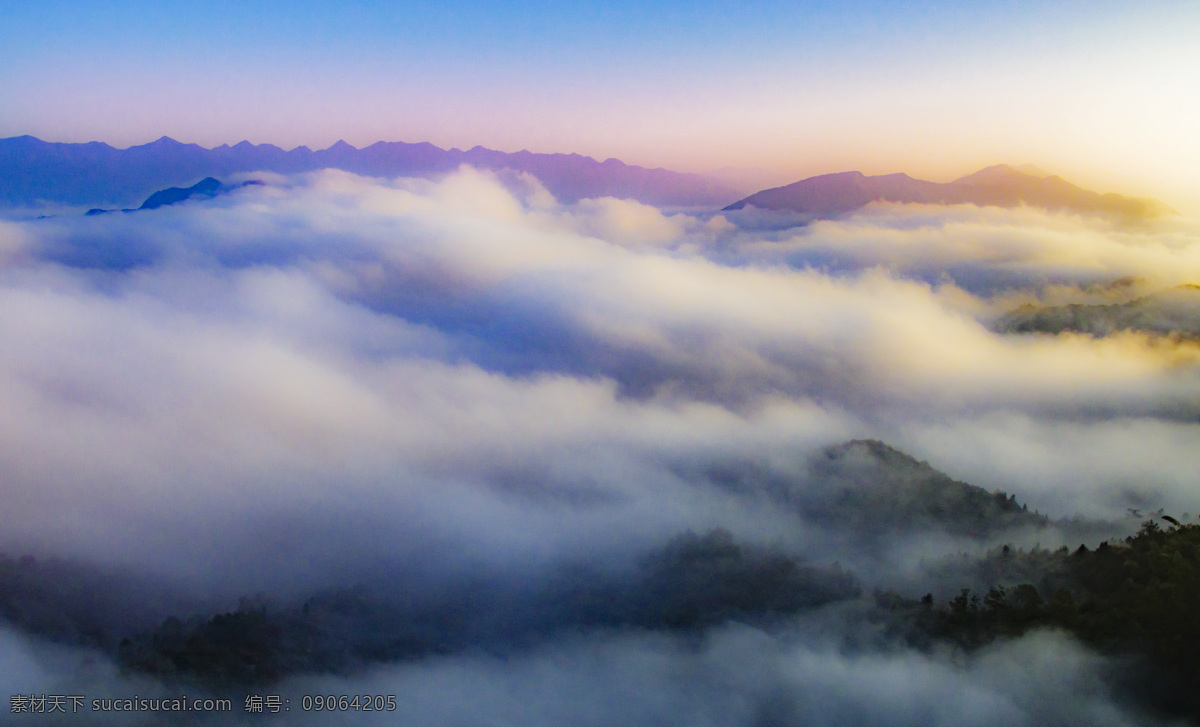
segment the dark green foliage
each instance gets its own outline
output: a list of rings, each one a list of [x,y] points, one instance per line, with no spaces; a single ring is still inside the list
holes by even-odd
[[[97,568],[86,564],[57,559],[40,560],[28,555],[15,559],[0,553],[0,618],[24,631],[52,641],[79,646],[111,648],[123,633],[149,625],[179,606],[180,600],[161,588],[122,573]]]
[[[1139,331],[1161,336],[1171,336],[1181,340],[1196,340],[1200,335],[1200,285],[1186,284],[1123,303],[1106,305],[1073,304],[1054,307],[1038,307],[1026,305],[1003,316],[993,324],[994,330],[1004,333],[1053,333],[1074,332],[1097,336],[1106,336],[1121,331]]]
[[[95,574],[67,563],[56,561],[41,563],[28,555],[16,560],[0,554],[0,617],[25,630],[56,641],[89,646],[104,644],[107,638],[102,620],[88,602],[88,587],[95,578]]]
[[[166,675],[179,674],[204,674],[209,683],[221,686],[269,681],[281,675],[281,661],[286,655],[281,648],[283,637],[282,624],[262,610],[248,610],[217,615],[207,622],[184,624],[175,618],[168,619],[148,641],[122,640],[118,653],[123,665],[136,670]]]
[[[800,471],[777,471],[753,461],[723,460],[706,463],[699,471],[680,465],[679,474],[686,478],[702,478],[713,485],[744,495],[765,496],[812,523],[833,528],[868,543],[880,544],[896,534],[936,532],[978,538],[1023,528],[1041,528],[1051,526],[1051,520],[1017,501],[1015,494],[988,490],[960,481],[878,440],[854,440],[825,448],[808,459]],[[1104,524],[1082,521],[1070,524],[1074,531]]]
[[[1200,525],[1173,526],[1165,530],[1148,520],[1139,533],[1118,544],[1101,543],[1095,550],[1082,545],[1076,550],[1018,552],[1010,549],[989,554],[982,568],[995,570],[998,582],[981,596],[966,589],[943,605],[892,598],[887,601],[894,629],[903,632],[911,641],[927,644],[930,638],[950,641],[970,650],[999,638],[1014,637],[1036,628],[1060,628],[1107,653],[1132,655],[1144,658],[1152,674],[1137,689],[1146,693],[1145,684],[1154,685],[1154,706],[1200,719],[1200,702],[1191,686],[1200,682]],[[1018,573],[1027,581],[1007,586]]]
[[[956,535],[979,537],[1018,527],[1043,527],[1049,524],[1047,517],[1029,511],[1006,492],[993,492],[953,479],[929,465],[876,440],[854,440],[826,450],[812,462],[810,469],[817,481],[825,484],[822,496],[814,497],[802,491],[794,497],[806,515],[819,522],[842,523],[862,533],[939,530]]]
[[[762,621],[858,595],[857,581],[838,567],[814,568],[781,551],[737,543],[729,532],[719,528],[704,535],[685,533],[643,559],[634,572],[621,577],[601,574],[582,566],[563,568],[532,589],[514,592],[489,583],[474,583],[417,605],[380,597],[361,590],[332,592],[311,598],[298,606],[276,607],[246,603],[240,610],[207,618],[169,619],[157,629],[122,641],[118,659],[126,669],[223,688],[271,682],[287,674],[305,672],[347,673],[366,663],[407,659],[471,648],[504,649],[533,642],[566,629],[628,628],[658,630],[696,629],[734,619]]]
[[[165,678],[199,682],[217,689],[271,683],[291,673],[310,672],[346,673],[366,662],[411,658],[440,650],[436,632],[447,627],[442,614],[414,611],[398,614],[395,606],[357,591],[340,591],[312,597],[298,607],[276,608],[244,601],[240,609],[208,618],[194,617],[186,621],[170,617],[158,629],[122,640],[118,650],[118,661],[124,668]]]
[[[1200,525],[1185,525],[1165,530],[1148,520],[1138,534],[1117,545],[1103,543],[1093,551],[1083,546],[1070,555],[1063,549],[1047,556],[1044,552],[1017,557],[1013,560],[1031,560],[1043,570],[1037,586],[1024,582],[1009,596],[1002,587],[992,588],[999,597],[985,600],[965,623],[973,628],[981,625],[988,636],[1018,633],[1036,625],[1067,628],[1085,640],[1106,649],[1141,651],[1170,669],[1200,677],[1200,589]],[[956,607],[946,609],[952,616]]]
[[[647,561],[643,576],[636,585],[632,599],[638,606],[631,623],[651,628],[695,627],[734,618],[770,614],[784,614],[857,595],[858,589],[853,577],[837,568],[817,568],[806,565],[782,552],[736,544],[728,530],[717,529],[703,536],[688,533],[673,540],[658,554]]]

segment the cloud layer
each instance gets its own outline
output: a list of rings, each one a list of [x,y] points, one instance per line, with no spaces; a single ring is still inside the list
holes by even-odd
[[[732,215],[686,215],[610,198],[560,205],[531,177],[462,170],[437,181],[369,179],[334,171],[278,178],[208,201],[131,214],[0,222],[0,443],[2,550],[75,558],[145,573],[217,605],[254,592],[287,599],[330,587],[386,583],[425,594],[479,576],[518,590],[563,563],[586,562],[620,570],[681,532],[724,527],[745,542],[782,547],[815,562],[848,562],[872,585],[870,565],[826,528],[758,494],[724,487],[702,474],[715,463],[747,462],[804,486],[812,453],[855,436],[882,439],[969,483],[1006,490],[1053,516],[1117,517],[1129,506],[1197,512],[1193,475],[1200,467],[1200,347],[1144,334],[1030,336],[997,334],[991,322],[1021,303],[1106,302],[1125,293],[1104,283],[1132,276],[1151,289],[1200,281],[1200,231],[1187,219],[1131,230],[1088,219],[1020,210],[879,205],[843,221],[794,228]],[[382,670],[366,682],[412,693],[411,709],[435,721],[468,723],[476,711],[438,698],[446,690],[510,704],[494,714],[494,724],[580,721],[595,692],[570,703],[537,683],[562,662],[563,695],[592,680],[641,695],[607,721],[651,722],[666,713],[724,724],[852,723],[892,713],[895,723],[1025,721],[1066,709],[1047,687],[1011,667],[1025,648],[1077,675],[1092,673],[1092,657],[1056,637],[1036,637],[982,656],[974,666],[896,651],[847,657],[796,636],[731,629],[684,657],[671,640],[619,636],[555,644],[517,658],[511,674],[488,658],[449,659]],[[1129,716],[1102,697],[1059,720],[1122,725]],[[952,550],[962,543],[913,540],[900,549],[906,558]],[[712,701],[708,684],[730,684],[734,697]]]

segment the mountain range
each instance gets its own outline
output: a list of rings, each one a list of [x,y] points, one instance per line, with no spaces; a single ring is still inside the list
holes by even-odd
[[[332,168],[367,176],[390,177],[428,177],[452,171],[464,164],[491,170],[509,169],[532,174],[559,200],[570,202],[593,197],[614,196],[662,206],[720,206],[746,192],[725,182],[701,175],[632,166],[613,158],[601,162],[578,154],[505,153],[477,146],[469,150],[443,149],[429,143],[378,142],[360,150],[341,140],[329,148],[315,151],[303,146],[288,150],[269,144],[238,143],[209,149],[164,137],[148,144],[119,149],[97,141],[83,144],[45,142],[30,135],[0,139],[0,204],[12,207],[35,206],[41,203],[129,206],[166,187],[187,187],[206,177],[222,177],[240,172],[268,171],[286,174]]]
[[[817,219],[838,217],[876,201],[1015,207],[1019,205],[1138,219],[1179,213],[1158,200],[1097,193],[1026,167],[992,166],[946,184],[920,180],[901,173],[869,177],[857,171],[822,175],[758,192],[729,204],[748,190],[732,179],[634,166],[612,158],[602,161],[576,154],[506,153],[477,146],[469,150],[443,149],[429,143],[381,142],[359,149],[343,141],[316,152],[303,145],[287,151],[271,144],[238,143],[209,149],[164,137],[147,144],[121,149],[97,141],[83,144],[45,142],[30,135],[0,139],[0,206],[33,207],[43,204],[128,206],[166,188],[186,189],[200,180],[245,172],[296,173],[331,168],[374,177],[431,177],[450,172],[464,164],[483,169],[521,171],[535,176],[557,199],[569,203],[586,198],[613,196],[659,206],[723,208],[726,212],[748,208],[789,211]]]
[[[916,179],[902,173],[870,176],[855,171],[815,176],[784,186],[761,191],[723,208],[729,211],[752,207],[768,210],[782,210],[810,215],[816,218],[830,218],[852,212],[872,202],[884,201],[900,203],[946,204],[969,204],[1010,208],[1025,205],[1051,210],[1109,214],[1124,218],[1142,218],[1178,214],[1174,209],[1157,200],[1099,193],[1080,188],[1056,176],[1044,176],[1007,165],[995,165],[948,183],[939,183]]]

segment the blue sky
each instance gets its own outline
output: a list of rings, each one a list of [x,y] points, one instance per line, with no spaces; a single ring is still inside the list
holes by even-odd
[[[483,145],[504,150],[570,151],[646,165],[701,171],[727,166],[768,168],[789,176],[856,168],[874,174],[901,170],[944,180],[994,162],[1031,163],[1106,189],[1154,194],[1186,208],[1199,185],[1200,147],[1193,139],[1200,93],[1200,4],[1179,2],[909,3],[737,3],[617,2],[598,4],[464,2],[410,4],[389,2],[217,2],[202,3],[82,2],[9,3],[0,14],[0,137],[26,133],[58,141],[102,140],[123,147],[167,135],[209,146],[243,140],[323,147],[342,137],[358,147],[379,140],[430,141],[443,147]]]

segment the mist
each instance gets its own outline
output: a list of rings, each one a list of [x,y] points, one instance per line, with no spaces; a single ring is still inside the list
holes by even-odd
[[[664,210],[612,197],[560,204],[534,177],[464,168],[439,180],[373,179],[330,170],[293,176],[245,175],[265,182],[215,198],[135,213],[0,220],[0,498],[0,551],[125,573],[152,614],[114,606],[110,626],[232,609],[243,596],[286,607],[329,589],[365,588],[380,597],[438,614],[470,593],[511,610],[463,628],[462,645],[409,662],[357,667],[344,676],[293,676],[280,690],[396,693],[408,720],[455,724],[938,724],[1136,724],[1146,718],[1104,686],[1114,663],[1058,633],[1037,633],[971,656],[918,652],[886,638],[850,649],[843,638],[864,628],[847,604],[876,587],[952,590],[954,583],[919,582],[927,561],[1020,540],[1057,548],[1068,537],[1052,528],[975,537],[949,531],[869,533],[794,505],[819,496],[821,452],[848,439],[880,440],[963,482],[1013,493],[1040,514],[1121,523],[1128,508],[1200,513],[1194,473],[1200,470],[1200,345],[1153,330],[1024,334],[998,330],[995,322],[1021,305],[1124,304],[1140,295],[1200,281],[1200,229],[1193,220],[1163,220],[1132,229],[1098,219],[1021,209],[876,204],[842,221],[765,223],[760,215]],[[692,638],[645,630],[637,620],[596,621],[581,633],[536,615],[545,594],[564,593],[571,569],[586,568],[601,583],[622,583],[684,535],[721,529],[748,555],[785,559],[822,584],[837,562],[856,584],[805,605],[796,621],[704,623]],[[0,650],[15,693],[54,684],[119,694],[156,688],[107,666],[107,657],[4,630]],[[489,627],[520,638],[484,639]]]

